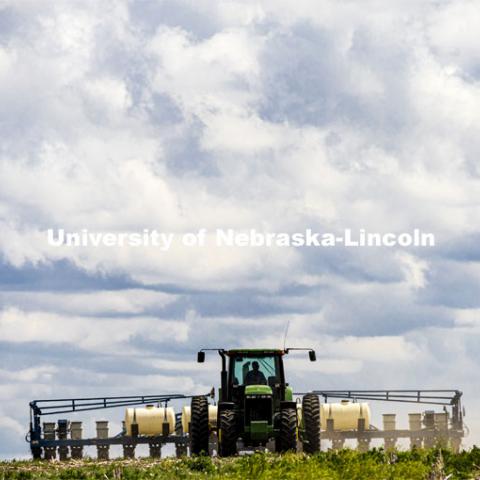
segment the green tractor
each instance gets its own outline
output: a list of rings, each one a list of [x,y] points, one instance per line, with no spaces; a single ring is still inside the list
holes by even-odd
[[[320,408],[319,399],[316,394],[308,394],[303,397],[302,404],[297,404],[293,398],[293,389],[286,383],[283,362],[283,356],[291,350],[308,350],[310,361],[317,360],[313,349],[236,349],[232,350],[216,349],[205,349],[198,352],[197,361],[202,364],[205,360],[205,350],[213,350],[218,352],[222,360],[221,381],[215,428],[209,420],[209,405],[206,396],[194,396],[191,401],[190,440],[191,454],[209,454],[209,442],[212,431],[217,434],[219,456],[236,455],[240,439],[244,449],[263,447],[274,440],[276,452],[296,451],[299,441],[306,453],[314,453],[320,450]]]

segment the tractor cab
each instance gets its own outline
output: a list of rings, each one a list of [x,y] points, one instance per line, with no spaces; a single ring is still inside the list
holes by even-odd
[[[233,402],[239,407],[246,395],[249,397],[259,395],[263,397],[271,397],[276,404],[285,399],[285,391],[287,387],[285,380],[283,365],[283,356],[285,352],[281,350],[231,350],[226,352],[229,362],[228,370],[227,401]]]
[[[284,378],[282,356],[284,352],[279,350],[263,351],[229,350],[227,354],[230,360],[229,367],[229,382],[233,387],[237,387],[251,385],[268,385],[272,387],[279,383],[283,383]]]

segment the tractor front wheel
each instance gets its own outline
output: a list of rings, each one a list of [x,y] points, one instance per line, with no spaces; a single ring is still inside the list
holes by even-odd
[[[304,429],[303,436],[303,451],[312,454],[320,451],[320,404],[318,396],[314,394],[308,394],[303,397],[302,405]]]
[[[297,445],[297,414],[295,408],[283,408],[280,413],[280,429],[279,436],[276,441],[276,451],[279,452],[296,451]]]
[[[203,396],[196,396],[192,398],[191,405],[190,439],[191,453],[195,455],[202,455],[200,454],[209,455],[209,429],[208,406],[207,398]]]
[[[233,410],[227,410],[229,409],[221,411],[220,417],[219,444],[219,456],[225,457],[235,455],[237,452],[237,445],[236,422],[235,414]]]

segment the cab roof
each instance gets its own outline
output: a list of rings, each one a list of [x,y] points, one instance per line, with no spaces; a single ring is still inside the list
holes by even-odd
[[[283,355],[287,352],[281,349],[232,349],[225,352],[227,355],[232,356],[240,354],[243,355],[261,356],[264,355]]]

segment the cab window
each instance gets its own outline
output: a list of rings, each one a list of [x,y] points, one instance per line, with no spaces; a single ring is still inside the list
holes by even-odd
[[[259,357],[249,356],[238,356],[234,358],[233,385],[268,385],[272,386],[278,382],[279,375],[278,356],[263,356]]]

